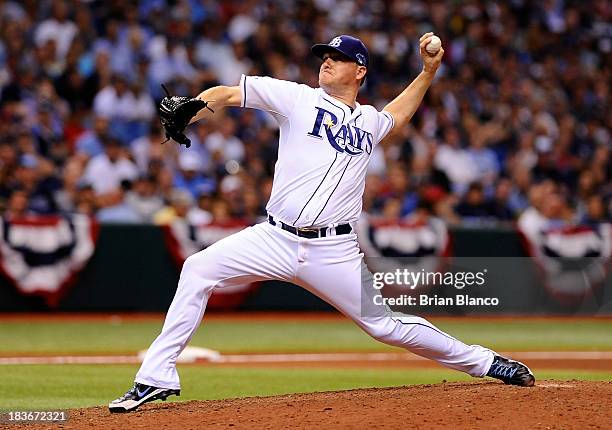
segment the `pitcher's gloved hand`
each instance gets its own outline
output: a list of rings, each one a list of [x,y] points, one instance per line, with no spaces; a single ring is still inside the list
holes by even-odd
[[[164,129],[167,140],[161,143],[167,142],[168,140],[172,139],[176,142],[189,148],[191,145],[190,139],[183,133],[185,129],[195,115],[202,109],[206,108],[215,113],[208,105],[209,102],[194,98],[178,96],[171,96],[165,85],[161,84],[166,94],[160,103],[159,108],[160,122]]]

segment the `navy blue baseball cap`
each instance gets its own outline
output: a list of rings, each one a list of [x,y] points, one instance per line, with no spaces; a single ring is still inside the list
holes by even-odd
[[[360,39],[346,35],[342,35],[334,38],[327,44],[316,44],[311,47],[311,50],[314,55],[322,59],[324,54],[335,51],[340,53],[355,61],[358,65],[368,67],[369,61],[369,53],[364,43]]]

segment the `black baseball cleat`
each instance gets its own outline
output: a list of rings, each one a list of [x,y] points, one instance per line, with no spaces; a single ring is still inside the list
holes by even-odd
[[[505,384],[529,387],[533,386],[535,383],[535,377],[528,367],[521,362],[513,360],[498,355],[494,355],[494,360],[486,376],[487,376],[502,380]]]
[[[165,401],[168,396],[173,395],[180,396],[180,389],[173,389],[159,388],[139,383],[135,383],[134,387],[132,388],[121,397],[113,401],[109,405],[109,411],[112,413],[122,413],[136,410],[142,404],[156,400],[160,400]]]

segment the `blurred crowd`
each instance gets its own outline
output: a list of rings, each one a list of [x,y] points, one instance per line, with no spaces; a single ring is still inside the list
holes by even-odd
[[[612,217],[612,182],[609,91],[612,42],[612,6],[609,1],[515,0],[507,1],[323,0],[287,1],[243,0],[221,1],[198,0],[91,1],[0,0],[0,206],[7,216],[79,212],[94,215],[103,222],[169,223],[179,216],[197,224],[238,219],[253,222],[264,216],[277,152],[278,127],[265,112],[230,108],[188,128],[193,147],[188,150],[165,140],[155,111],[163,83],[179,95],[195,95],[214,84],[237,85],[241,74],[267,75],[317,86],[319,60],[310,54],[310,46],[344,33],[360,37],[369,48],[372,62],[358,100],[381,109],[417,75],[421,67],[417,38],[428,30],[440,35],[446,54],[437,78],[410,125],[373,151],[364,198],[364,210],[373,215],[392,219],[431,213],[453,224],[493,224],[511,222],[534,211],[555,225],[608,222]]]

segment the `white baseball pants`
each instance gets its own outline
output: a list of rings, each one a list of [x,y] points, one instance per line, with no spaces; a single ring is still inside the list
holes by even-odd
[[[167,314],[162,331],[149,348],[135,379],[136,382],[163,388],[180,389],[180,383],[175,360],[187,344],[200,324],[209,298],[214,289],[256,281],[273,280],[287,281],[303,287],[332,305],[354,321],[371,336],[385,343],[404,348],[416,354],[436,361],[447,367],[481,378],[486,374],[493,360],[494,352],[478,345],[467,345],[443,332],[424,319],[417,317],[392,318],[380,307],[366,313],[362,312],[362,276],[371,276],[366,268],[354,233],[313,239],[302,238],[264,222],[222,239],[206,249],[189,257],[184,263],[175,296]]]

